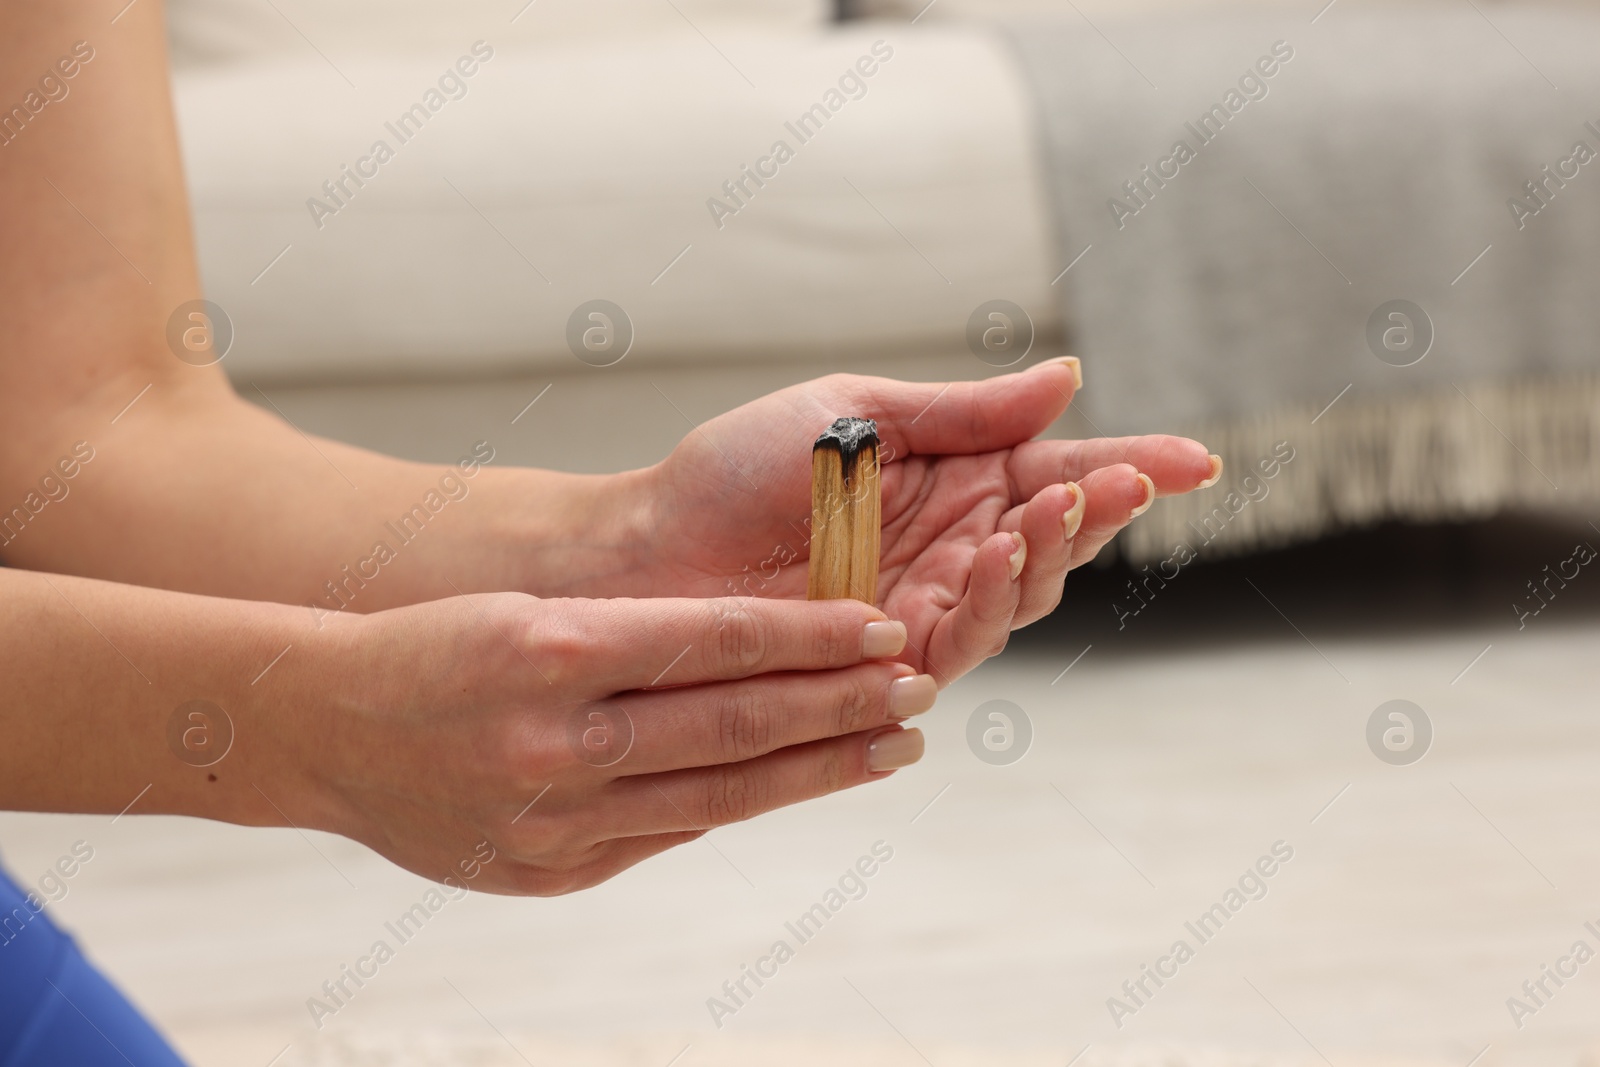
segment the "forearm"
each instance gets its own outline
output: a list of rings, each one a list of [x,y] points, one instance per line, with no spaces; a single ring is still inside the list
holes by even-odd
[[[115,814],[124,811],[200,816],[253,825],[336,825],[335,807],[308,772],[318,759],[317,714],[332,705],[330,686],[314,680],[341,628],[336,624],[317,628],[302,611],[284,606],[224,601],[31,572],[0,570],[0,677],[7,679],[0,701],[5,743],[0,746],[0,808]]]
[[[100,5],[67,1],[45,5],[0,0],[8,32],[0,36],[0,69],[48,75],[59,96],[21,129],[0,138],[0,285],[8,314],[0,338],[0,423],[8,430],[0,454],[0,559],[9,565],[208,594],[363,611],[479,590],[605,593],[603,574],[631,566],[610,549],[636,542],[628,477],[615,482],[484,465],[456,489],[439,488],[448,468],[402,462],[301,434],[274,415],[236,398],[217,366],[191,366],[169,348],[168,320],[181,305],[200,296],[165,66],[161,4],[133,4],[112,24]],[[60,56],[93,56],[58,68]]]
[[[462,442],[458,462],[434,465],[406,462],[324,439],[305,436],[275,415],[210,386],[161,376],[113,425],[110,420],[141,386],[133,380],[54,413],[26,453],[11,450],[0,476],[0,557],[12,565],[197,593],[363,612],[477,591],[519,591],[541,596],[616,592],[646,542],[644,472],[613,476],[582,476],[500,466],[492,442]],[[77,463],[72,450],[80,441],[94,458]]]

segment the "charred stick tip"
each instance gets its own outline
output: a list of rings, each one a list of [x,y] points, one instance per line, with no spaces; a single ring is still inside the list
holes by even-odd
[[[847,475],[853,470],[857,457],[861,451],[869,447],[875,450],[879,444],[876,421],[870,418],[840,417],[815,440],[813,451],[826,448],[839,452],[841,459],[841,468]]]

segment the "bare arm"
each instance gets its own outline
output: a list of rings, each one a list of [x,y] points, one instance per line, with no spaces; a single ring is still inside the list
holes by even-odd
[[[44,108],[0,154],[0,289],[19,309],[0,336],[0,422],[11,432],[0,453],[0,559],[8,564],[186,591],[366,612],[477,591],[511,590],[543,596],[796,596],[803,587],[810,440],[840,413],[877,417],[893,461],[885,472],[883,605],[914,630],[906,661],[950,681],[998,651],[1011,630],[1040,618],[1060,600],[1063,579],[1161,496],[1207,487],[1221,476],[1221,461],[1197,442],[1167,437],[1036,442],[1084,383],[1076,362],[1049,361],[1024,372],[951,387],[842,376],[796,385],[706,423],[660,465],[622,475],[587,477],[479,464],[472,472],[409,463],[301,434],[278,418],[237,399],[217,368],[189,366],[167,347],[167,319],[199,292],[167,82],[159,0],[139,0],[110,23],[120,0],[39,5],[3,0],[12,31],[0,43],[4,70],[47,72],[81,40],[94,51],[65,98]],[[69,484],[53,474],[80,443],[94,455]],[[435,516],[415,538],[404,522],[420,505]]]
[[[203,597],[55,575],[0,569],[0,733],[0,809],[194,815],[251,825],[292,825],[343,833],[427,878],[477,879],[479,889],[547,895],[585,887],[712,827],[882,777],[922,754],[921,734],[898,725],[934,702],[934,679],[883,659],[904,649],[904,631],[855,601],[540,600],[516,594],[487,595],[318,621],[304,608]],[[670,664],[669,689],[648,690]]]
[[[7,606],[0,627],[0,675],[8,679],[0,714],[8,740],[0,749],[0,808],[115,814],[130,806],[138,813],[189,814],[257,825],[285,825],[265,797],[272,796],[303,825],[323,825],[332,813],[325,795],[319,800],[305,773],[285,757],[281,740],[302,734],[288,718],[314,694],[300,682],[330,632],[306,625],[304,608],[211,599],[57,575],[0,569],[0,601]],[[203,730],[180,740],[188,749],[168,747],[168,723],[180,707],[194,701],[225,709],[230,727],[217,715],[191,723]],[[300,662],[250,684],[279,652],[292,643],[299,645]],[[208,781],[206,745],[218,744],[222,762]],[[237,745],[224,740],[238,730]]]
[[[471,472],[405,462],[322,439],[306,439],[281,419],[237,398],[217,366],[196,367],[178,359],[168,345],[167,320],[180,305],[201,296],[170,97],[160,0],[140,0],[116,17],[124,2],[4,0],[0,101],[48,101],[0,133],[0,288],[7,314],[0,340],[0,424],[8,429],[0,454],[0,561],[17,566],[214,595],[339,606],[329,582],[353,611],[368,611],[474,591],[511,589],[548,595],[576,587],[592,571],[615,571],[638,538],[637,494],[605,489],[615,480],[495,466],[481,450]],[[411,528],[401,521],[420,504],[429,518],[426,535],[402,541]],[[380,541],[393,553],[375,581],[348,577],[380,573],[373,552]],[[59,467],[81,441],[92,461]]]

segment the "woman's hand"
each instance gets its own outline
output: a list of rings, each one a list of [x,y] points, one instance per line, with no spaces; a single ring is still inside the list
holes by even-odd
[[[649,595],[752,595],[792,599],[805,596],[812,442],[837,416],[876,418],[881,442],[883,531],[878,603],[890,617],[906,622],[910,636],[902,660],[946,684],[1003,648],[1010,631],[1041,618],[1059,603],[1065,573],[1089,560],[1123,527],[1159,497],[1209,486],[1220,474],[1220,462],[1195,441],[1163,435],[1078,441],[1032,441],[1065,410],[1080,380],[1076,360],[1054,360],[1016,374],[943,386],[839,374],[785,389],[711,420],[688,436],[667,459],[649,472],[655,499]]]
[[[336,620],[305,665],[315,676],[344,679],[316,710],[294,763],[310,770],[320,827],[354,837],[418,874],[438,880],[473,873],[472,888],[547,896],[589,887],[666,848],[695,839],[708,829],[879,778],[921,757],[922,734],[896,724],[933,706],[935,682],[892,658],[904,649],[904,629],[872,607],[851,601],[809,603],[751,599],[539,600],[516,594],[487,594]]]

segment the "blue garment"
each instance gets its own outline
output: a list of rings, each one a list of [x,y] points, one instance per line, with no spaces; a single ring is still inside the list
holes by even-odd
[[[128,1067],[184,1067],[183,1061],[125,998],[84,958],[73,939],[56,927],[45,912],[42,898],[23,891],[0,870],[0,1067]]]

